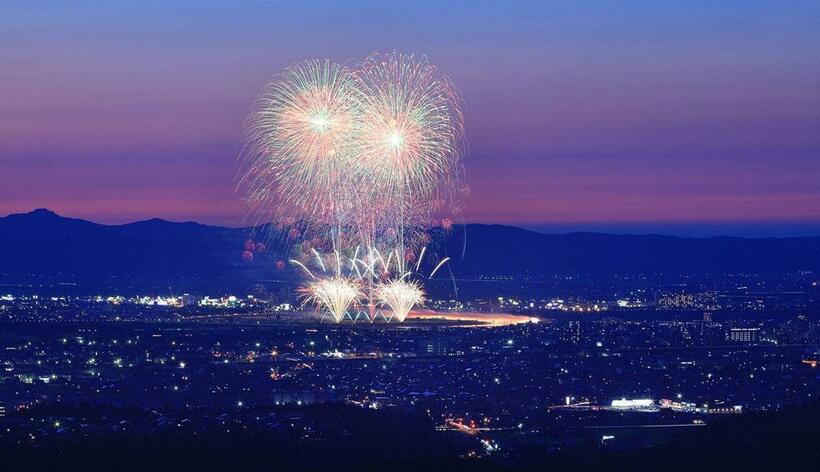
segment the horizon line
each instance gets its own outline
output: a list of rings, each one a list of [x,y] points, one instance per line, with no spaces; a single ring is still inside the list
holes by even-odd
[[[547,235],[564,235],[586,233],[632,236],[652,235],[685,238],[697,238],[702,239],[724,237],[748,239],[820,237],[820,219],[816,220],[780,220],[776,221],[744,220],[663,221],[569,222],[458,222],[459,226],[473,225],[502,226]],[[28,211],[9,213],[0,217],[1,220],[11,216],[22,216],[40,212],[47,212],[61,218],[79,220],[103,226],[120,226],[156,220],[177,224],[192,224],[241,230],[261,227],[274,223],[270,222],[258,224],[237,225],[206,223],[190,219],[169,219],[161,217],[149,217],[118,223],[101,222],[85,217],[68,216],[45,207],[38,207]],[[736,229],[746,228],[743,232],[726,232],[731,227]],[[781,231],[772,231],[775,227]]]

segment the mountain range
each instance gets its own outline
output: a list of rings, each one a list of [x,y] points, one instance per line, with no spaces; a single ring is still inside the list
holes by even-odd
[[[176,222],[154,219],[119,225],[105,225],[58,215],[45,208],[22,214],[15,214],[0,218],[0,283],[12,284],[46,280],[64,283],[169,287],[240,287],[272,279],[294,279],[295,269],[277,270],[275,261],[287,258],[287,248],[272,241],[253,261],[242,260],[243,245],[252,233],[251,228],[228,228],[189,222]],[[557,274],[625,274],[658,273],[670,274],[781,273],[801,271],[820,271],[820,237],[771,238],[757,239],[732,237],[690,238],[656,235],[618,235],[595,233],[543,234],[508,226],[470,224],[456,227],[443,238],[430,259],[451,256],[450,268],[456,277],[467,278],[511,277],[541,277]]]

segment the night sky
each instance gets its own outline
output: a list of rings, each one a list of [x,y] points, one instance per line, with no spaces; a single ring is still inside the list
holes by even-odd
[[[241,200],[234,190],[235,163],[245,119],[263,86],[288,64],[310,58],[359,59],[374,50],[423,53],[458,85],[464,96],[468,150],[465,163],[472,192],[466,204],[466,221],[519,225],[554,232],[585,230],[703,235],[720,234],[761,235],[820,234],[820,4],[613,3],[609,4],[462,3],[393,5],[389,2],[344,4],[231,4],[205,3],[147,4],[0,4],[0,215],[45,207],[66,215],[112,224],[154,217],[228,225],[243,225]]]

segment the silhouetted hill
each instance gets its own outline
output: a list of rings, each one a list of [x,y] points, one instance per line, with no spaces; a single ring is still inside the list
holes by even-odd
[[[60,216],[48,210],[39,209],[29,213],[12,215],[0,219],[0,275],[6,283],[45,278],[64,282],[147,285],[157,287],[231,287],[246,286],[260,279],[282,278],[294,271],[276,272],[274,260],[285,257],[285,248],[272,244],[252,262],[241,260],[243,243],[252,232],[247,228],[225,228],[189,222],[179,223],[156,219],[120,225],[105,225]],[[731,272],[776,273],[820,269],[820,237],[751,239],[723,237],[717,238],[684,238],[655,235],[614,235],[591,233],[548,235],[500,225],[469,225],[455,228],[435,252],[451,256],[454,273],[462,277],[509,275],[514,277],[550,274],[721,273]]]
[[[42,277],[48,277],[62,282],[127,284],[157,286],[234,286],[247,284],[264,272],[263,265],[273,268],[273,262],[266,257],[255,263],[245,263],[240,259],[243,243],[249,234],[248,230],[208,226],[190,222],[178,223],[155,219],[120,225],[102,225],[76,219],[64,218],[48,210],[40,209],[29,213],[0,218],[0,274],[5,274],[12,281]]]
[[[460,274],[477,274],[536,275],[554,273],[619,273],[624,274],[647,273],[779,273],[820,269],[820,237],[771,238],[755,239],[732,237],[690,238],[656,235],[616,235],[596,233],[574,233],[562,235],[548,235],[507,226],[471,224],[466,227],[466,245],[459,233],[450,238],[447,249],[450,256],[464,254],[463,262],[453,264]]]

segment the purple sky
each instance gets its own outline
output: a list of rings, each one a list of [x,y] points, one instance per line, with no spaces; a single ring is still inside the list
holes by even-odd
[[[111,223],[154,217],[232,225],[243,224],[241,203],[233,188],[235,160],[245,118],[261,88],[289,63],[316,57],[342,61],[363,56],[373,50],[397,50],[428,55],[463,91],[469,151],[465,160],[472,193],[466,205],[467,221],[515,224],[550,230],[657,231],[676,234],[820,234],[820,4],[711,4],[653,3],[605,4],[470,3],[393,5],[389,3],[234,4],[205,3],[141,4],[2,4],[0,16],[0,215],[46,207],[63,214]]]

